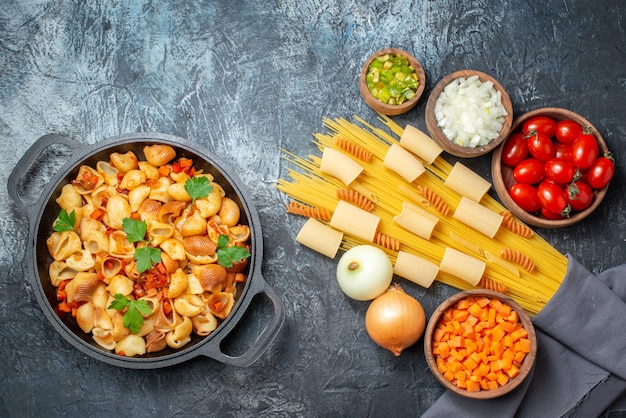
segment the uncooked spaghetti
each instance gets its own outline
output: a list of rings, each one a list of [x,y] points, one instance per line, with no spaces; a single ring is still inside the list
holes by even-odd
[[[357,183],[360,193],[375,197],[375,205],[371,213],[380,218],[376,232],[401,243],[391,249],[348,233],[344,234],[341,249],[346,250],[360,244],[379,245],[395,264],[399,250],[413,254],[439,266],[447,247],[458,250],[485,263],[484,282],[489,282],[491,286],[503,289],[532,315],[540,311],[557,290],[565,276],[567,268],[567,258],[537,234],[527,237],[521,236],[502,225],[492,239],[451,216],[443,216],[433,204],[424,204],[426,199],[416,202],[409,198],[411,189],[415,191],[414,195],[419,195],[418,188],[429,190],[454,211],[460,203],[462,195],[443,184],[453,167],[440,155],[430,165],[420,161],[426,168],[426,172],[410,183],[401,176],[384,166],[383,162],[391,145],[398,144],[404,129],[387,117],[380,115],[380,121],[385,127],[376,127],[355,116],[355,123],[344,119],[323,119],[328,132],[314,134],[314,142],[320,151],[330,148],[351,156],[337,145],[338,138],[343,138],[370,152],[372,156],[369,162],[359,161],[364,169],[355,182],[347,186],[354,189]],[[301,158],[283,149],[283,158],[293,166],[286,169],[289,179],[279,179],[277,188],[294,200],[333,213],[338,203],[337,190],[346,187],[342,181],[320,170],[321,157],[317,154]],[[423,209],[440,218],[429,240],[421,238],[403,228],[392,220],[402,211],[404,203],[422,204]],[[513,248],[535,260],[535,267],[532,273],[522,269],[517,269],[509,262],[498,257],[503,248]],[[463,290],[476,287],[461,279],[440,270],[436,279],[441,282]],[[497,214],[507,210],[490,195],[486,193],[479,203]]]

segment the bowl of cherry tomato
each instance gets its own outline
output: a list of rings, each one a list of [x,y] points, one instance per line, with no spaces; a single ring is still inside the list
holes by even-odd
[[[602,136],[590,122],[579,114],[566,109],[550,107],[533,110],[516,119],[507,138],[492,154],[492,172],[495,189],[502,202],[514,215],[527,224],[544,228],[555,228],[569,226],[583,219],[596,209],[604,197],[615,171],[614,160]]]

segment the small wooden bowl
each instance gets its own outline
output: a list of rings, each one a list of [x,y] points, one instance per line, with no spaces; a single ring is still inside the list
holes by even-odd
[[[534,327],[530,318],[523,308],[512,299],[504,294],[484,289],[476,289],[474,290],[462,291],[452,296],[441,303],[431,316],[428,322],[424,337],[424,349],[427,363],[431,371],[439,382],[447,389],[457,394],[468,398],[479,399],[490,399],[498,397],[510,392],[521,384],[528,376],[534,365],[537,349],[537,340]],[[451,307],[459,301],[470,296],[475,297],[486,296],[492,299],[497,299],[506,304],[516,311],[520,321],[528,333],[528,337],[531,343],[530,352],[527,353],[519,368],[521,372],[505,384],[496,389],[490,390],[483,390],[476,392],[470,392],[463,388],[458,387],[444,377],[438,369],[435,357],[432,350],[434,332],[441,318],[446,310]]]
[[[425,72],[419,61],[411,54],[404,50],[396,48],[388,48],[376,52],[367,59],[362,68],[359,79],[359,87],[361,95],[368,106],[378,113],[389,116],[395,116],[405,113],[410,110],[416,105],[424,90],[426,82]],[[370,65],[374,59],[385,54],[390,54],[406,56],[410,64],[415,70],[419,79],[419,84],[414,97],[404,103],[396,105],[390,105],[382,102],[373,96],[367,87],[366,76]]]
[[[549,220],[538,214],[532,214],[522,209],[510,196],[508,190],[516,182],[513,176],[513,169],[501,163],[502,150],[505,140],[500,147],[495,150],[492,156],[492,176],[495,189],[501,201],[515,216],[528,225],[544,228],[556,228],[565,227],[577,223],[586,217],[597,208],[606,194],[608,186],[598,190],[594,190],[594,196],[593,201],[589,207],[582,211],[573,213],[570,217],[557,220]],[[588,120],[576,113],[566,109],[551,107],[534,110],[524,114],[515,120],[512,126],[511,133],[518,131],[527,120],[535,116],[544,115],[552,118],[557,122],[567,119],[571,119],[579,123],[584,127],[590,127],[599,145],[599,155],[603,155],[608,149],[603,137]]]
[[[448,153],[459,157],[470,158],[477,157],[486,154],[494,149],[508,136],[513,120],[513,113],[512,104],[509,95],[500,83],[491,76],[479,71],[466,69],[454,72],[441,79],[434,88],[430,95],[426,105],[425,118],[427,128],[432,138]],[[467,147],[459,145],[449,140],[438,125],[434,110],[437,99],[445,87],[453,81],[459,78],[467,78],[476,74],[482,82],[491,81],[496,89],[501,93],[501,99],[503,107],[507,113],[502,128],[498,137],[485,145],[476,147]]]

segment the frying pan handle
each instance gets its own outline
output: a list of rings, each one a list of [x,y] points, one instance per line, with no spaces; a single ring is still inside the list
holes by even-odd
[[[264,294],[269,298],[273,305],[273,318],[249,349],[240,356],[231,356],[224,353],[221,349],[221,343],[229,334],[229,332],[216,334],[220,337],[217,343],[217,350],[204,354],[223,363],[240,367],[247,367],[254,363],[267,349],[278,334],[285,320],[285,306],[273,288],[271,288],[260,274],[255,274],[254,279],[251,285],[256,287],[248,290],[254,294],[241,300],[246,305],[239,308],[246,311],[250,303],[257,295]]]
[[[10,175],[8,179],[7,187],[9,195],[21,211],[27,215],[32,222],[31,209],[32,205],[30,205],[21,198],[19,190],[25,177],[33,167],[36,162],[38,162],[43,153],[48,147],[56,145],[63,145],[69,148],[73,153],[83,145],[65,136],[57,134],[48,134],[39,138],[24,154],[17,163]]]

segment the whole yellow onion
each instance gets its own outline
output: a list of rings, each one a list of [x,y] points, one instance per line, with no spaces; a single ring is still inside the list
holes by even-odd
[[[371,339],[380,346],[389,350],[396,356],[400,355],[403,350],[417,342],[423,334],[426,323],[426,318],[422,305],[413,297],[405,293],[399,285],[393,283],[385,292],[372,301],[366,313],[365,322],[367,332]]]

